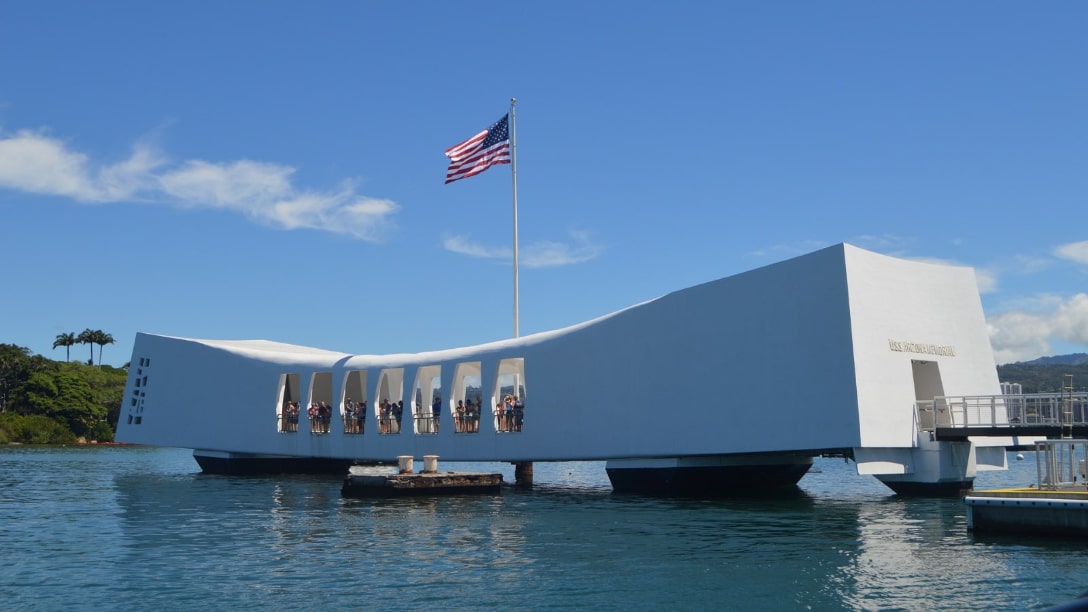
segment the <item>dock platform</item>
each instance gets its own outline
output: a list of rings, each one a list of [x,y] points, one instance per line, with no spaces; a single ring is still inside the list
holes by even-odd
[[[1080,537],[1088,537],[1088,488],[1082,485],[1050,489],[1016,488],[969,492],[964,498],[967,511],[967,529],[977,531]]]
[[[968,530],[1088,538],[1088,487],[1085,452],[1088,447],[1088,439],[1060,439],[1035,442],[1038,485],[1027,487],[998,489],[982,491],[968,491],[964,497]]]
[[[389,497],[419,495],[425,495],[499,493],[503,484],[503,474],[496,473],[444,472],[438,473],[387,474],[383,475],[363,474],[349,474],[345,479],[341,492],[344,497]]]
[[[500,492],[503,482],[502,473],[444,472],[438,472],[438,457],[434,455],[424,455],[424,469],[418,473],[413,473],[413,458],[409,456],[398,456],[399,472],[389,472],[384,468],[351,467],[340,492],[345,497],[393,497],[423,495],[469,494],[491,494]]]

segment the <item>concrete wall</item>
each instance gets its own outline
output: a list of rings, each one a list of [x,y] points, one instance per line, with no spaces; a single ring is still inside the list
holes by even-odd
[[[445,460],[558,460],[680,456],[913,445],[913,359],[937,359],[947,393],[997,393],[996,371],[971,270],[899,260],[839,245],[746,273],[685,289],[570,328],[477,346],[410,355],[351,355],[261,341],[207,341],[138,334],[118,439],[149,444],[255,453],[387,460],[401,454],[438,454]],[[297,434],[277,432],[278,384],[283,373],[300,373],[305,401],[314,372],[332,372],[331,386],[337,404],[330,435],[310,435],[304,415]],[[487,405],[503,359],[523,359],[527,394],[525,426],[520,433],[496,433]],[[450,409],[456,365],[479,361],[485,406],[479,434],[454,434]],[[445,406],[438,435],[413,435],[409,409],[419,368],[440,368]],[[374,412],[381,369],[404,367],[405,420],[402,434],[379,436]],[[370,415],[364,435],[343,435],[339,414],[344,380],[349,370],[367,370]],[[889,341],[955,347],[956,356],[919,354],[891,349]],[[128,425],[129,399],[134,392],[145,392],[141,425]],[[152,358],[147,387],[132,388],[139,358]]]
[[[845,251],[850,287],[850,306],[858,387],[858,407],[862,447],[904,447],[913,443],[913,403],[916,398],[912,361],[936,364],[944,395],[987,395],[1001,392],[973,269],[908,261],[869,252],[847,245]]]

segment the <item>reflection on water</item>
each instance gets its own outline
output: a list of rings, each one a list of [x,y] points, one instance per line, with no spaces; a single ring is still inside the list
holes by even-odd
[[[342,499],[340,478],[312,477],[241,478],[200,475],[188,452],[158,449],[52,449],[0,449],[0,543],[0,598],[14,608],[107,607],[112,608],[388,608],[459,607],[694,609],[893,609],[1036,608],[1069,600],[1084,590],[1083,545],[1045,540],[981,539],[967,533],[959,500],[900,498],[839,460],[820,460],[795,490],[783,495],[743,499],[668,499],[611,493],[601,464],[536,464],[537,487],[528,491],[509,489],[498,495],[381,499]],[[1024,461],[986,486],[1022,479],[1035,467]],[[461,465],[448,469],[513,470],[509,466]]]

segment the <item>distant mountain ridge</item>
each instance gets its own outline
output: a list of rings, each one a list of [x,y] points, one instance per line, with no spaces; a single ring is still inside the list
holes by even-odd
[[[1019,362],[997,366],[999,379],[1003,382],[1020,383],[1025,393],[1056,392],[1062,391],[1063,386],[1068,384],[1067,375],[1073,376],[1073,387],[1075,391],[1084,391],[1088,389],[1088,354],[1076,352],[1076,354],[1042,357],[1031,361]]]
[[[1041,357],[1033,360],[1027,361],[1015,362],[1015,365],[1070,365],[1075,366],[1088,364],[1088,353],[1075,353],[1073,354]]]

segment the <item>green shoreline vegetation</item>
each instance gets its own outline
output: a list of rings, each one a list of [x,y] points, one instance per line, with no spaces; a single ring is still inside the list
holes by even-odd
[[[99,331],[87,330],[82,334],[61,334],[53,347],[64,346],[67,350],[74,343],[91,344],[91,358],[88,362],[54,361],[13,344],[0,344],[0,444],[70,444],[96,442],[112,442],[128,375],[127,368],[117,368],[101,364],[101,347],[114,342],[112,337]],[[99,344],[99,365],[93,365],[94,344]]]

